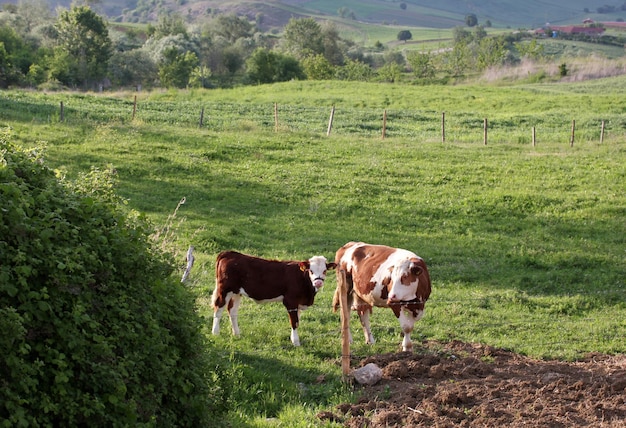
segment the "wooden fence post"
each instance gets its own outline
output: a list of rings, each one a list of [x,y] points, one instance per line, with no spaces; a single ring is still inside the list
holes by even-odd
[[[575,120],[572,120],[571,134],[570,143],[570,147],[572,147],[574,146],[575,132]]]
[[[340,295],[340,306],[341,328],[342,356],[341,360],[342,362],[342,373],[345,378],[350,372],[350,332],[349,328],[350,314],[350,309],[347,302],[347,291],[346,272],[342,269],[337,269],[337,282]]]
[[[274,112],[275,128],[275,132],[278,132],[278,110],[277,103],[274,103]]]
[[[605,121],[603,120],[602,119],[601,126],[600,143],[603,143],[604,138],[605,126]]]
[[[134,99],[133,109],[132,116],[132,120],[136,119],[135,118],[136,111],[137,107],[137,97],[135,94]]]
[[[383,120],[382,135],[382,139],[384,139],[386,134],[386,128],[387,116],[387,112],[385,108],[383,115]]]
[[[201,110],[199,122],[199,127],[201,128],[203,125],[204,110],[204,106]]]
[[[328,125],[327,132],[327,136],[329,136],[331,132],[333,121],[334,117],[335,107],[334,104],[331,109],[331,111]]]
[[[445,112],[442,112],[441,125],[442,143],[445,143]]]
[[[488,122],[487,118],[484,118],[483,129],[484,133],[483,131],[484,137],[483,135],[484,145],[487,145],[488,123]]]
[[[536,130],[534,126],[532,128],[532,146],[535,147],[536,145]]]
[[[62,100],[60,103],[60,122],[63,122],[64,120],[64,105]]]

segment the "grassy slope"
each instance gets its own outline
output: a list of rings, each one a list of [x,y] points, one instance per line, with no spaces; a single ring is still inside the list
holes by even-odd
[[[205,10],[210,7],[215,10],[244,12],[251,11],[249,16],[254,17],[255,9],[271,15],[272,8],[277,15],[280,10],[306,15],[324,15],[337,16],[338,7],[346,7],[354,12],[359,20],[380,23],[384,21],[412,27],[424,27],[449,28],[463,24],[465,15],[474,12],[482,23],[488,19],[495,25],[502,26],[530,28],[550,22],[554,24],[569,23],[580,23],[586,16],[598,20],[613,20],[624,15],[597,15],[592,12],[608,3],[603,0],[575,0],[564,2],[553,0],[534,0],[523,2],[508,0],[496,2],[469,2],[462,0],[443,0],[430,5],[418,0],[405,0],[408,9],[401,10],[398,2],[379,0],[347,0],[340,3],[326,0],[270,1],[257,1],[209,0],[199,1],[192,0],[185,2],[167,1],[158,5],[159,8],[179,10],[185,15],[190,10]],[[108,0],[97,7],[112,17],[120,15],[124,9],[134,9],[133,2],[118,0]],[[68,8],[72,2],[68,0],[48,0],[53,10],[59,5]],[[585,13],[583,8],[587,8],[593,13]]]
[[[550,22],[554,24],[563,23],[578,23],[587,17],[602,20],[613,20],[615,17],[584,13],[584,7],[594,12],[599,6],[604,6],[607,2],[580,0],[566,2],[534,0],[525,2],[511,1],[489,2],[468,2],[461,0],[448,0],[426,5],[422,1],[412,0],[404,1],[408,6],[406,10],[400,9],[400,2],[393,2],[378,0],[370,1],[350,0],[344,1],[339,5],[335,2],[324,0],[284,1],[293,4],[304,10],[336,16],[339,6],[348,8],[356,14],[357,19],[372,22],[396,22],[402,25],[448,28],[463,24],[465,15],[475,13],[481,23],[489,19],[494,25],[529,28]]]
[[[418,103],[435,111],[509,117],[511,130],[537,109],[551,127],[558,116],[589,118],[597,113],[623,112],[624,78],[580,84],[558,84],[501,88],[483,87],[410,87],[397,85],[303,82],[219,91],[177,91],[141,94],[138,119],[130,123],[129,93],[121,97],[13,92],[0,93],[3,114],[2,125],[10,125],[15,139],[31,146],[37,140],[47,140],[49,164],[72,173],[111,164],[119,171],[119,192],[129,199],[129,206],[149,215],[161,225],[183,196],[187,198],[173,222],[180,261],[189,244],[195,245],[197,258],[190,285],[198,291],[200,309],[210,317],[209,299],[213,284],[213,260],[219,250],[232,248],[267,257],[304,258],[320,253],[331,259],[335,250],[348,240],[357,239],[411,248],[427,260],[435,286],[424,319],[417,324],[414,339],[481,341],[536,356],[573,358],[589,351],[625,352],[623,337],[626,308],[624,299],[626,191],[626,152],[622,124],[605,144],[584,140],[572,147],[560,140],[543,141],[536,147],[510,140],[484,146],[480,143],[427,141],[400,135],[381,141],[379,134],[335,132],[329,139],[321,130],[274,133],[271,112],[262,125],[229,115],[228,111],[270,104],[280,94],[285,105],[329,105],[329,95],[358,111],[385,106],[393,110]],[[314,426],[314,412],[346,400],[351,392],[341,384],[339,369],[339,318],[329,310],[334,281],[332,273],[315,306],[303,313],[300,334],[303,346],[295,350],[290,344],[287,314],[279,304],[260,306],[245,300],[240,313],[241,339],[231,337],[227,319],[222,320],[223,334],[210,340],[230,356],[236,377],[234,418],[243,426],[272,426],[264,418],[272,417],[289,426]],[[398,325],[390,310],[377,309],[372,320],[377,345],[366,347],[353,319],[354,358],[399,350]],[[174,119],[194,102],[194,110],[208,100],[228,106],[221,120],[234,122],[218,132],[210,124],[200,130],[193,121],[166,125],[164,120],[149,120],[158,108]],[[66,124],[56,124],[54,112],[60,98],[68,108]],[[79,112],[97,109],[103,118],[93,122]],[[141,110],[148,101],[154,103],[153,110]],[[616,98],[605,94],[610,87]]]

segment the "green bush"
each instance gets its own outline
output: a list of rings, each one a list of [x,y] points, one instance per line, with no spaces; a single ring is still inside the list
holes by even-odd
[[[149,222],[136,213],[128,212],[113,191],[113,171],[93,171],[73,183],[58,177],[42,163],[41,153],[21,149],[11,143],[6,135],[0,135],[0,347],[2,354],[0,368],[0,426],[205,426],[227,409],[228,385],[225,373],[209,353],[205,337],[201,331],[202,319],[195,311],[193,295],[172,277],[172,263],[168,256],[151,247]]]

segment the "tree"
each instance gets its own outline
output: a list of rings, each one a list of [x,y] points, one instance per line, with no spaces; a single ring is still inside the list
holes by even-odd
[[[308,79],[313,80],[327,80],[331,79],[334,75],[334,69],[332,64],[321,54],[312,55],[303,59],[302,64],[303,69]]]
[[[424,79],[428,79],[434,77],[436,72],[436,69],[433,63],[432,56],[430,53],[424,53],[416,51],[412,51],[407,54],[407,60],[413,72],[416,77]]]
[[[184,37],[188,37],[187,27],[183,18],[179,13],[170,13],[159,16],[159,20],[156,26],[149,36],[159,39],[168,36],[184,35]]]
[[[340,46],[341,39],[338,31],[334,23],[327,22],[322,27],[323,54],[330,64],[335,65],[342,65],[344,60],[344,55]]]
[[[521,42],[513,43],[518,52],[521,58],[539,59],[543,56],[544,50],[544,45],[539,43],[538,43],[536,39],[533,39],[529,42]]]
[[[406,42],[407,40],[411,40],[412,38],[412,33],[408,30],[401,30],[397,35],[397,40]]]
[[[13,28],[4,25],[0,25],[0,88],[5,88],[11,85],[19,84],[27,73],[29,68],[32,63],[33,47],[26,45],[21,37],[16,32]]]
[[[324,54],[324,41],[321,26],[312,18],[303,18],[299,19],[291,18],[285,27],[282,40],[284,51],[297,58],[303,58],[310,55],[320,54]]]
[[[501,37],[486,37],[479,42],[477,49],[477,53],[475,56],[477,69],[482,70],[486,68],[503,64],[505,60],[507,53],[504,39]]]
[[[211,87],[209,80],[211,76],[211,71],[208,67],[200,65],[193,70],[190,77],[189,82],[189,87],[200,88],[207,88]]]
[[[337,12],[338,14],[341,18],[345,18],[349,15],[350,11],[350,9],[346,7],[340,7]]]
[[[402,66],[394,62],[386,64],[378,70],[377,74],[381,80],[391,83],[393,83],[399,79],[402,73]]]
[[[478,20],[476,15],[472,13],[465,16],[465,24],[469,27],[473,27],[477,25],[478,24]]]
[[[105,21],[86,6],[76,6],[68,11],[61,12],[55,25],[57,33],[57,43],[54,62],[67,61],[66,67],[57,67],[61,70],[71,70],[71,73],[62,72],[56,75],[52,71],[52,77],[56,78],[66,85],[77,86],[86,86],[100,81],[106,74],[109,59],[112,53],[111,48],[112,44],[108,34],[108,29]]]
[[[223,37],[231,43],[235,43],[238,39],[243,38],[252,37],[254,26],[246,19],[233,14],[229,15],[219,15],[216,21],[214,30],[215,34]]]
[[[222,60],[222,64],[228,73],[232,76],[243,67],[245,63],[244,59],[242,55],[236,47],[228,47],[223,50]]]
[[[304,79],[306,77],[298,61],[293,57],[275,52],[265,48],[257,48],[254,52],[246,61],[247,75],[250,81],[258,84],[271,83],[296,79]]]
[[[301,65],[297,59],[291,56],[287,55],[277,54],[276,71],[276,82],[281,82],[293,80],[301,80],[307,78],[303,71]]]
[[[157,66],[145,50],[136,49],[128,51],[114,53],[109,62],[109,70],[108,75],[113,85],[120,87],[128,87],[151,86],[157,81]]]
[[[452,76],[456,77],[461,76],[469,69],[472,54],[469,47],[466,43],[462,42],[460,43],[455,43],[451,51],[447,51],[440,56],[441,65],[440,69],[445,71]]]
[[[190,77],[193,71],[198,65],[198,59],[195,53],[188,51],[180,54],[177,49],[172,47],[164,52],[164,58],[158,65],[158,75],[162,85],[168,87],[185,88],[189,83]]]
[[[404,67],[406,63],[406,60],[402,52],[398,51],[388,51],[383,54],[383,59],[385,64],[388,63],[394,63],[399,65],[402,67]]]
[[[12,66],[9,59],[9,56],[4,46],[4,42],[0,41],[0,87],[5,87],[9,84],[7,83],[10,78]]]
[[[17,7],[17,14],[21,19],[23,26],[21,29],[23,36],[30,34],[33,29],[39,25],[43,24],[50,21],[52,16],[50,8],[45,0],[18,0]]]
[[[172,49],[175,49],[178,53],[191,52],[195,53],[197,57],[198,46],[194,40],[190,40],[190,38],[182,34],[178,34],[176,35],[171,35],[160,38],[150,37],[144,44],[142,49],[148,53],[153,61],[158,64],[162,63],[165,59],[165,54]]]
[[[478,25],[474,27],[474,28],[472,36],[472,41],[475,43],[479,43],[488,36],[486,31],[484,27],[480,25]]]
[[[257,84],[270,83],[274,82],[276,73],[275,69],[276,65],[276,54],[270,50],[265,48],[259,48],[250,56],[246,62],[247,74],[250,81]]]
[[[453,42],[454,44],[463,43],[470,43],[472,39],[472,36],[470,31],[462,27],[458,26],[453,29]]]
[[[5,426],[78,426],[103,427],[128,426],[209,426],[228,409],[228,380],[220,366],[224,363],[211,349],[202,331],[203,321],[194,308],[195,297],[173,277],[174,261],[150,237],[153,228],[144,217],[128,210],[123,200],[114,194],[115,174],[111,169],[90,171],[72,182],[58,177],[45,165],[41,148],[26,150],[11,144],[6,135],[0,135],[0,294],[0,418]]]
[[[403,10],[406,10],[407,8],[407,4],[405,2],[401,2],[400,4],[400,8]]]
[[[345,65],[336,69],[335,77],[340,80],[355,81],[366,81],[370,80],[373,75],[373,71],[370,66],[360,61],[354,60],[348,60]]]

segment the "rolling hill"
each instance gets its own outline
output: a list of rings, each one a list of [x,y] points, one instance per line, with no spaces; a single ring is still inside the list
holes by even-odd
[[[131,22],[150,22],[158,19],[159,14],[169,11],[181,13],[190,22],[200,22],[217,13],[234,13],[256,19],[265,30],[284,26],[290,18],[310,16],[329,19],[429,28],[450,28],[464,24],[467,14],[475,14],[480,24],[490,22],[494,27],[511,28],[531,28],[543,25],[548,22],[552,24],[566,24],[579,23],[588,17],[598,21],[614,21],[626,18],[626,11],[621,10],[625,2],[618,0],[530,0],[522,2],[514,0],[495,1],[491,0],[442,0],[434,3],[423,0],[346,0],[342,1],[322,0],[165,0],[157,2],[153,0],[103,0],[93,7],[113,20]],[[58,6],[70,7],[72,0],[47,0],[53,10]],[[608,7],[611,13],[598,13],[602,8],[606,12]],[[8,0],[14,3],[19,0]]]

